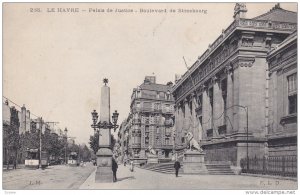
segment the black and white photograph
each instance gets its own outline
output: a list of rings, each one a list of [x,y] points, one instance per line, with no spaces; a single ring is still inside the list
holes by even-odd
[[[87,190],[97,194],[99,190],[216,190],[220,193],[224,190],[245,190],[241,194],[294,194],[298,191],[297,168],[298,164],[297,153],[297,68],[298,2],[205,2],[175,3],[159,2],[153,3],[73,2],[66,3],[50,2],[2,3],[2,189],[5,194],[16,194],[22,191],[33,192],[42,190],[68,190]]]

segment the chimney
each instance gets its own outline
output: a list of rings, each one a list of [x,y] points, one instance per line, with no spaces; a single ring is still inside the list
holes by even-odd
[[[156,76],[146,76],[144,82],[146,84],[150,84],[151,83],[155,84],[156,82]]]

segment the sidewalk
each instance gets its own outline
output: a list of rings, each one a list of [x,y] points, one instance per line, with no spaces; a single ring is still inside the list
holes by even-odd
[[[14,167],[13,166],[11,163],[9,166],[9,169],[7,169],[7,165],[3,165],[2,168],[3,171],[7,171],[16,170],[12,168]],[[18,164],[17,167],[17,169],[24,169],[25,168],[25,164]]]
[[[80,187],[79,189],[171,189],[200,189],[198,190],[212,189],[216,190],[219,189],[244,190],[253,189],[257,190],[270,189],[278,189],[293,190],[297,189],[297,181],[284,180],[280,179],[247,176],[235,175],[182,175],[176,178],[175,175],[169,174],[164,174],[146,170],[137,168],[136,167],[134,172],[130,172],[128,167],[124,167],[123,165],[119,165],[119,168],[117,174],[118,181],[114,183],[95,183],[95,170]]]

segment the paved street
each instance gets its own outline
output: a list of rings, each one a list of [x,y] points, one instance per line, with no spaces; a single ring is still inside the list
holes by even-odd
[[[117,173],[118,182],[114,183],[95,183],[94,181],[95,175],[94,171],[88,178],[80,187],[80,189],[201,189],[242,189],[240,190],[249,189],[287,189],[292,190],[297,189],[297,182],[288,180],[265,178],[248,176],[232,175],[180,175],[180,177],[176,178],[175,175],[165,174],[150,171],[137,168],[135,168],[135,172],[130,172],[128,168],[123,166],[124,165],[119,165],[118,174]]]
[[[16,190],[20,189],[24,190],[35,189],[78,189],[79,187],[95,169],[95,168],[91,163],[87,163],[87,166],[83,167],[72,167],[64,165],[60,165],[50,166],[44,170],[39,169],[35,170],[25,169],[19,169],[15,170],[3,171],[3,179],[2,181],[3,185],[3,189],[8,190]]]

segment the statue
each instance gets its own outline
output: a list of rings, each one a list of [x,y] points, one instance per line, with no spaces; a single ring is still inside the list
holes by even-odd
[[[196,140],[194,138],[192,133],[190,132],[188,132],[186,136],[189,144],[189,148],[191,152],[193,149],[194,149],[200,152],[203,152],[202,148],[200,146]]]
[[[236,3],[234,10],[234,16],[232,16],[236,19],[245,18],[245,14],[247,11],[246,4],[244,3]]]
[[[156,151],[153,149],[151,145],[146,149],[150,152],[151,155],[156,155]]]

